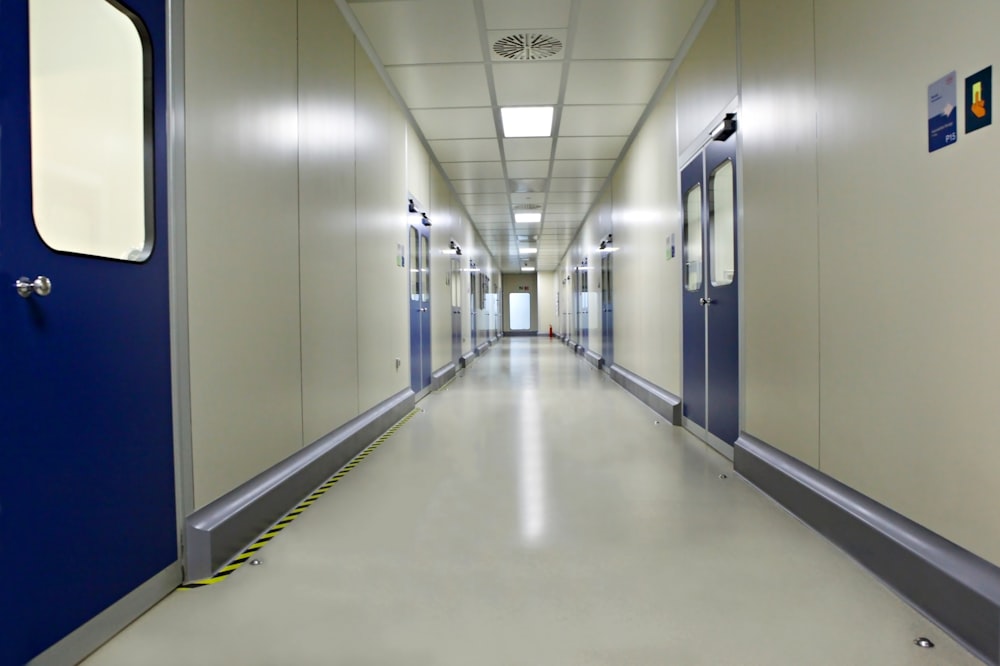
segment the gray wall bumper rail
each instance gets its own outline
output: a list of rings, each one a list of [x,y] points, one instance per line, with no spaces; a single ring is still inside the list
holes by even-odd
[[[682,425],[682,406],[681,399],[668,391],[616,364],[612,364],[608,371],[612,379],[676,427]]]
[[[476,356],[475,351],[470,351],[460,356],[460,363],[463,368],[467,368],[475,358]]]
[[[432,374],[432,381],[431,386],[432,390],[437,391],[454,378],[456,374],[457,370],[455,363],[452,362],[448,364]]]
[[[189,581],[209,577],[237,554],[328,478],[414,408],[415,396],[411,389],[406,389],[350,421],[319,440],[292,455],[206,506],[188,516],[185,528],[185,579]]]
[[[991,664],[1000,664],[1000,569],[948,540],[790,456],[744,433],[735,443],[734,468],[744,478],[831,541],[980,658]]]
[[[477,355],[481,355],[487,352],[490,346],[488,342],[484,342],[479,345],[475,350]]]
[[[603,368],[604,364],[604,360],[602,356],[590,350],[585,350],[583,354],[585,358],[590,364],[599,369]]]

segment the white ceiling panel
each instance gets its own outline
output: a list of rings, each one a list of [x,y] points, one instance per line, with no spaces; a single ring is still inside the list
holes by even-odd
[[[519,29],[564,28],[569,25],[570,5],[570,0],[483,0],[484,7],[488,29]]]
[[[427,108],[444,108],[489,106],[491,102],[486,76],[486,68],[480,64],[455,64],[447,65],[396,66],[385,68],[410,109]]]
[[[557,145],[555,158],[559,160],[594,159],[617,159],[623,147],[627,137],[606,137],[564,137],[560,138]]]
[[[584,105],[582,106],[567,106],[563,108],[560,129],[560,136],[566,137],[573,136],[627,136],[631,134],[646,107],[645,105]]]
[[[587,61],[571,63],[565,99],[566,104],[586,105],[616,103],[621,104],[648,104],[668,68],[669,62],[665,61]]]
[[[428,140],[487,138],[496,137],[496,129],[491,108],[473,108],[471,109],[436,109],[414,110],[413,115]]]
[[[453,180],[452,183],[457,193],[505,193],[507,190],[507,182],[502,179],[494,179],[476,180]]]
[[[442,163],[442,167],[450,179],[492,179],[503,178],[503,172],[502,163],[498,161],[496,162],[460,162]]]
[[[551,156],[552,139],[548,138],[520,138],[516,139],[504,139],[504,153],[507,160],[511,161],[540,160],[549,160]]]
[[[500,193],[490,193],[486,194],[465,194],[459,196],[461,200],[466,206],[489,205],[505,205],[508,201],[507,195]]]
[[[563,65],[559,62],[520,62],[512,63],[493,64],[493,72],[498,104],[502,106],[529,106],[552,105],[558,103]]]
[[[566,192],[583,191],[598,192],[603,186],[604,182],[604,178],[567,178],[553,177],[550,182],[550,192]]]
[[[384,65],[431,63],[483,62],[474,4],[465,0],[406,0],[390,2],[363,2],[350,5]]]
[[[476,216],[477,222],[481,222],[484,224],[504,222],[510,222],[510,216],[508,212],[507,214],[503,215],[488,215]]]
[[[508,161],[507,164],[509,178],[517,179],[532,178],[544,178],[548,176],[549,166],[549,160],[542,161]]]
[[[553,214],[563,213],[583,215],[589,210],[589,205],[585,204],[563,204],[548,204],[546,207],[546,213],[550,215]]]
[[[602,179],[607,177],[615,160],[557,160],[554,162],[553,177],[587,178]]]
[[[573,58],[582,59],[654,59],[675,57],[702,5],[704,0],[616,0],[612,3],[605,0],[580,0],[580,9]]]
[[[499,144],[496,139],[439,140],[428,142],[432,151],[440,162],[484,162],[500,160]]]
[[[546,197],[545,193],[512,193],[510,196],[512,204],[544,204]]]
[[[596,196],[596,192],[553,192],[548,195],[547,203],[551,204],[562,203],[591,204]]]

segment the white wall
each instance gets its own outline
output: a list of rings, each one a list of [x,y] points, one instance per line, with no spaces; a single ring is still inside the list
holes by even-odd
[[[557,331],[559,324],[556,313],[556,296],[558,283],[555,272],[538,272],[537,277],[537,314],[536,318],[539,333],[547,335],[549,330],[549,326],[553,326],[553,332]]]
[[[425,150],[412,137],[403,114],[333,4],[321,0],[275,3],[264,0],[222,0],[189,5],[186,12],[188,249],[194,479],[195,507],[199,508],[410,385],[408,272],[396,262],[399,247],[408,245],[406,195],[413,190],[435,219],[432,294],[432,353],[439,368],[444,348],[450,349],[451,327],[439,325],[450,310],[440,252],[453,233],[487,271],[493,264],[468,222],[456,214],[454,199],[430,164]]]

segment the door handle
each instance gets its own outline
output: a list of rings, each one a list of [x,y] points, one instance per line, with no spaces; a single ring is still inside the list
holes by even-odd
[[[716,301],[712,299],[706,298],[700,298],[700,304],[703,306],[711,305],[716,303]]]
[[[48,296],[51,292],[52,286],[50,279],[44,276],[38,276],[33,281],[26,277],[22,277],[17,280],[14,285],[19,295],[23,298],[28,298],[34,295],[42,297]]]

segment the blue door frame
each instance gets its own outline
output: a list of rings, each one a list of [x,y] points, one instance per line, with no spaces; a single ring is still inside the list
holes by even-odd
[[[430,231],[427,226],[410,225],[410,328],[411,350],[411,389],[417,393],[430,386],[432,373],[431,364],[430,270]]]
[[[153,162],[153,250],[146,262],[133,263],[51,251],[40,238],[33,223],[27,0],[0,0],[0,373],[6,387],[0,410],[0,570],[6,573],[0,595],[0,665],[24,664],[178,561],[172,421],[166,177],[166,4],[161,0],[128,0],[127,11],[146,31],[148,85],[152,86],[152,109],[147,118]],[[47,276],[53,285],[50,296],[22,298],[12,286],[20,276]]]
[[[712,441],[717,440],[731,448],[739,435],[739,289],[740,261],[736,239],[738,223],[733,223],[733,275],[725,281],[713,281],[713,269],[718,258],[714,255],[710,236],[715,214],[713,199],[714,175],[726,162],[733,165],[733,182],[725,184],[732,202],[736,201],[736,169],[735,138],[722,142],[712,141],[681,171],[681,190],[684,218],[683,250],[684,266],[682,306],[683,326],[683,370],[684,416],[690,429]]]

